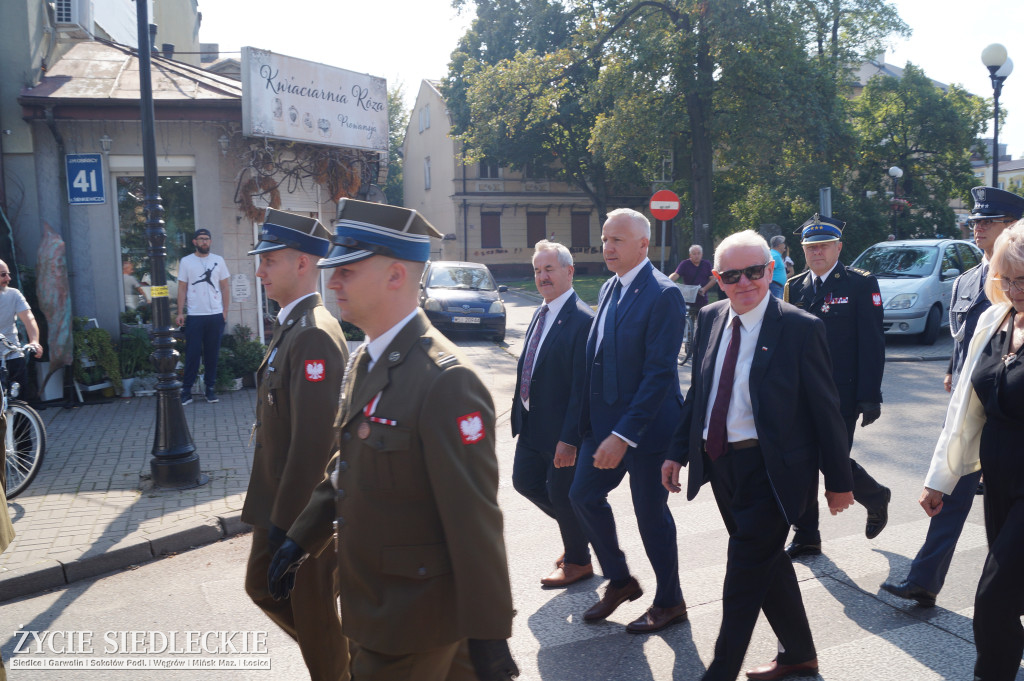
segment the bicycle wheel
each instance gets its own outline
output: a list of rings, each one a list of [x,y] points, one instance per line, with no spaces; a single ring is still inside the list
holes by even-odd
[[[11,400],[8,404],[7,419],[7,429],[5,441],[6,451],[6,495],[8,499],[14,498],[28,487],[39,471],[45,454],[46,440],[45,428],[42,419],[36,411],[25,403]]]
[[[686,327],[684,331],[684,337],[677,363],[680,366],[684,366],[691,358],[693,354],[693,339],[695,322],[690,315],[686,315]]]

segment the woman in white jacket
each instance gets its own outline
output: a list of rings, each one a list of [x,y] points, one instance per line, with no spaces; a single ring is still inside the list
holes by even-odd
[[[979,319],[959,381],[947,411],[945,424],[935,449],[920,502],[929,517],[938,513],[942,506],[942,494],[951,492],[960,476],[983,469],[985,481],[984,512],[989,551],[977,590],[973,623],[977,653],[975,681],[1014,681],[1024,652],[1024,630],[1019,619],[1024,612],[1024,219],[1004,231],[996,241],[985,292],[993,304]]]

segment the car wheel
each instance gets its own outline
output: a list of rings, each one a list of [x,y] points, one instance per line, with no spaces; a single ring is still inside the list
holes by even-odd
[[[940,328],[940,322],[941,314],[938,306],[934,306],[930,309],[925,328],[920,337],[922,343],[926,345],[932,345],[936,342]]]

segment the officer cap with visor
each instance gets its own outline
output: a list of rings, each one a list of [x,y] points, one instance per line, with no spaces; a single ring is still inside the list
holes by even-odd
[[[971,189],[974,205],[968,218],[971,222],[980,220],[1006,218],[1020,219],[1024,213],[1024,198],[1007,191],[992,187],[979,186]]]
[[[846,223],[833,218],[821,216],[815,212],[813,217],[804,222],[794,233],[802,237],[802,244],[820,243],[840,240]]]
[[[339,203],[335,231],[330,250],[318,263],[318,268],[325,269],[355,263],[376,255],[380,255],[413,262],[426,262],[430,257],[430,238],[443,238],[442,234],[415,210],[394,206],[343,198]]]
[[[249,255],[265,253],[290,248],[322,258],[327,254],[330,246],[330,233],[317,219],[268,208],[266,212],[260,235],[259,241],[254,249],[248,252]]]

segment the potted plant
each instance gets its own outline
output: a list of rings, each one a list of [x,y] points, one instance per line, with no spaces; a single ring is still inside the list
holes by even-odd
[[[238,363],[234,351],[222,345],[218,352],[217,375],[214,389],[221,392],[231,390],[237,390],[241,388],[241,378],[238,372]]]
[[[112,387],[115,393],[119,393],[122,388],[120,366],[120,359],[109,333],[99,327],[95,319],[76,317],[73,321],[74,356],[73,371],[75,380],[82,385],[83,390],[91,391]]]
[[[261,364],[267,348],[261,343],[253,338],[253,333],[250,328],[241,324],[234,326],[233,332],[224,338],[223,344],[231,350],[234,355],[235,372],[242,378],[243,384],[249,387],[255,387],[255,375]]]
[[[133,384],[139,378],[152,373],[150,359],[153,349],[148,332],[142,326],[133,326],[127,332],[122,334],[119,356],[123,388],[123,396],[131,397]]]

